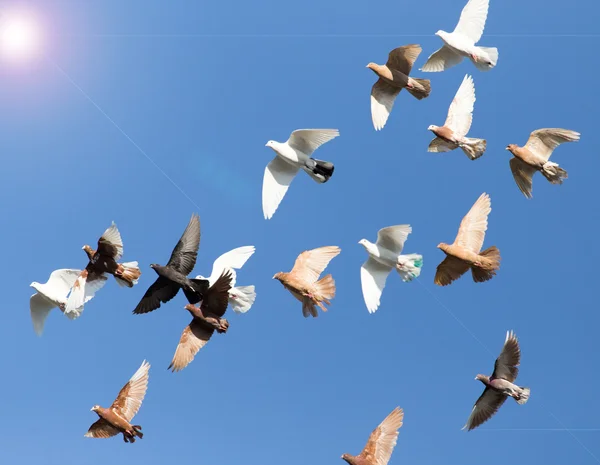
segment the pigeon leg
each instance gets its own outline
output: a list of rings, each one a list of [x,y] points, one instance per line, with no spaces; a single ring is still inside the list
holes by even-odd
[[[476,54],[475,56],[474,52],[472,55],[471,53],[471,58],[474,62],[478,62],[478,58]]]

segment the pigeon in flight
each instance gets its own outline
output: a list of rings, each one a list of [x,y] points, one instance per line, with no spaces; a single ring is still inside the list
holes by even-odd
[[[492,279],[500,265],[500,253],[496,246],[492,246],[481,252],[487,228],[487,219],[491,209],[491,200],[487,194],[483,193],[478,199],[461,222],[457,235],[453,244],[440,243],[437,247],[447,255],[437,268],[434,283],[443,286],[449,285],[470,269],[474,282],[484,282]]]
[[[419,79],[408,77],[414,63],[422,50],[419,44],[411,44],[394,49],[389,53],[387,62],[384,66],[372,62],[367,65],[379,78],[373,86],[371,92],[371,109],[372,119],[375,130],[380,130],[384,127],[391,112],[396,98],[402,89],[406,88],[411,95],[420,100],[429,96],[431,89],[430,81],[426,79]]]
[[[302,302],[302,310],[304,317],[312,316],[317,318],[318,314],[315,305],[317,305],[324,311],[328,310],[322,303],[330,305],[330,300],[335,297],[335,282],[331,274],[329,274],[319,280],[320,275],[328,265],[330,261],[340,253],[341,249],[336,246],[326,246],[311,250],[305,251],[298,256],[292,269],[289,273],[283,272],[278,272],[272,278],[279,280],[284,287],[297,299]]]
[[[419,254],[413,254],[401,255],[406,240],[412,229],[409,224],[385,227],[379,230],[376,244],[362,238],[359,242],[365,248],[369,256],[361,267],[361,283],[364,300],[369,313],[374,313],[380,305],[380,298],[390,271],[395,268],[404,282],[409,282],[420,275],[423,262],[423,257]]]
[[[255,253],[255,246],[243,246],[232,250],[222,255],[215,260],[210,277],[208,279],[211,286],[215,283],[225,270],[230,271],[232,276],[231,288],[229,292],[229,304],[236,313],[246,313],[254,303],[256,296],[254,285],[233,287],[236,283],[236,273],[233,269],[241,269],[248,259]],[[206,279],[203,275],[198,275],[195,279]]]
[[[463,429],[469,431],[477,427],[491,418],[499,409],[508,397],[514,398],[517,403],[521,405],[525,404],[528,400],[530,396],[530,388],[526,387],[520,387],[514,383],[518,374],[521,354],[518,341],[512,330],[507,333],[503,348],[495,363],[494,371],[491,377],[482,374],[478,374],[475,379],[480,381],[486,386],[483,393],[476,402],[468,419]]]
[[[189,304],[183,307],[189,311],[193,318],[190,324],[184,329],[172,361],[168,368],[174,372],[183,370],[194,358],[198,352],[210,339],[215,330],[219,333],[225,333],[230,325],[226,319],[222,318],[226,311],[229,299],[229,293],[231,289],[232,277],[230,270],[224,270],[218,279],[204,294],[200,307]]]
[[[440,36],[445,45],[430,56],[420,71],[429,72],[437,72],[444,71],[462,62],[464,57],[470,58],[474,65],[481,71],[488,71],[496,66],[498,58],[498,50],[494,47],[483,47],[474,45],[481,39],[487,18],[489,6],[489,0],[469,0],[463,9],[458,23],[452,33],[440,30],[434,35]]]
[[[200,242],[200,224],[198,215],[193,214],[183,234],[174,249],[166,266],[155,264],[150,265],[159,276],[155,282],[150,286],[133,312],[135,314],[147,313],[159,308],[161,303],[165,303],[174,298],[181,288],[189,302],[193,304],[197,303],[202,299],[202,295],[210,286],[208,280],[192,279],[187,278],[195,266]]]
[[[510,167],[514,178],[520,191],[528,198],[532,198],[532,179],[537,170],[552,184],[562,184],[564,179],[568,177],[567,172],[556,163],[548,161],[557,145],[567,142],[574,142],[580,140],[580,134],[571,130],[556,128],[546,128],[533,131],[524,147],[520,147],[515,144],[510,144],[505,148],[515,156],[510,159]]]
[[[472,123],[472,115],[476,98],[473,80],[471,76],[465,75],[463,81],[450,105],[444,126],[440,127],[431,124],[427,129],[434,133],[437,137],[431,142],[428,148],[428,152],[447,152],[460,147],[470,160],[476,160],[484,154],[486,147],[486,140],[466,137]]]
[[[103,287],[107,279],[107,274],[112,274],[120,286],[132,287],[137,283],[141,273],[137,262],[117,263],[123,254],[123,243],[119,231],[114,223],[105,231],[98,241],[97,250],[93,250],[88,244],[81,247],[87,254],[89,261],[86,267],[74,283],[66,305],[65,312],[71,319],[80,316],[85,301]]]
[[[143,438],[142,427],[138,425],[132,425],[131,421],[137,413],[143,401],[147,390],[149,371],[150,365],[144,360],[140,367],[124,387],[122,388],[113,404],[108,408],[103,408],[97,404],[90,410],[95,412],[101,418],[92,424],[88,431],[84,436],[92,438],[108,438],[116,435],[122,432],[124,442],[129,443],[135,443],[136,437]]]
[[[262,195],[262,205],[265,219],[270,219],[274,214],[287,191],[290,184],[300,169],[304,170],[308,175],[318,183],[326,183],[334,173],[334,167],[332,163],[316,159],[311,157],[314,151],[323,144],[339,136],[339,131],[335,129],[300,129],[292,132],[288,140],[282,143],[271,140],[265,145],[275,150],[276,156],[267,166],[264,173]]]
[[[32,282],[30,286],[34,288],[37,292],[30,297],[30,312],[35,332],[38,336],[42,335],[46,319],[53,308],[58,307],[64,313],[67,302],[67,297],[73,285],[83,270],[69,269],[60,269],[52,272],[47,282],[43,284],[36,282]],[[66,315],[72,317],[82,310],[78,308],[78,312]],[[86,302],[92,298],[92,296],[86,296]]]
[[[360,454],[356,456],[348,454],[344,454],[340,457],[351,465],[387,465],[391,457],[393,451],[397,443],[398,431],[403,424],[403,418],[404,414],[402,408],[396,407],[381,423],[371,434],[366,445]]]

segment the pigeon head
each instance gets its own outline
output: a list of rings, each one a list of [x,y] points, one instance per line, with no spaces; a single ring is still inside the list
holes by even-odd
[[[84,250],[90,259],[94,254],[94,250],[87,244],[82,247],[82,250]]]
[[[354,457],[349,454],[345,453],[340,458],[344,460],[351,465],[355,464],[354,463],[353,458]]]
[[[276,141],[270,140],[264,145],[267,147],[269,147],[275,150],[275,148],[278,143]]]
[[[432,131],[438,128],[436,125],[430,125],[428,128],[429,131]]]
[[[446,252],[448,251],[450,246],[449,245],[444,243],[441,243],[437,245],[437,248],[441,249],[442,251]]]
[[[102,409],[99,405],[94,405],[91,409],[90,411],[97,412]]]
[[[515,149],[516,149],[519,147],[515,144],[509,144],[505,149],[511,152],[512,153],[514,153]]]
[[[366,68],[368,68],[374,71],[380,67],[378,64],[371,62],[367,64]]]
[[[34,281],[34,282],[31,283],[30,286],[31,287],[37,290],[40,285],[40,283]]]
[[[436,36],[443,37],[446,35],[446,32],[442,30],[438,30],[435,34]]]
[[[282,277],[283,279],[284,274],[283,272],[279,272],[275,274],[272,279],[276,279],[281,281]]]
[[[475,380],[478,380],[485,384],[487,384],[488,381],[489,383],[489,377],[485,375],[481,374],[477,374],[477,375],[475,378]]]

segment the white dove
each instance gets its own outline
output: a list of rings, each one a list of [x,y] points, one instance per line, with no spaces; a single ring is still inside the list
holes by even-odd
[[[408,236],[412,231],[411,226],[406,224],[386,227],[379,230],[377,240],[375,244],[363,238],[359,242],[369,254],[369,258],[363,264],[361,268],[361,280],[363,296],[369,313],[374,313],[380,305],[380,298],[390,271],[395,268],[404,282],[409,282],[420,275],[423,262],[423,257],[419,254],[413,254],[401,255],[404,244]]]
[[[236,273],[233,269],[240,269],[255,251],[255,246],[243,246],[232,250],[222,255],[215,260],[210,277],[206,278],[200,275],[196,276],[196,279],[208,279],[211,287],[216,282],[225,270],[229,270],[232,276],[231,283],[231,288],[229,291],[229,304],[236,313],[245,313],[250,309],[256,299],[255,286],[242,286],[234,287],[236,280]]]
[[[444,71],[460,63],[464,57],[470,58],[474,65],[481,71],[488,71],[497,65],[498,51],[496,47],[482,47],[474,45],[481,39],[487,17],[489,5],[489,0],[469,0],[467,4],[463,9],[458,23],[452,33],[440,30],[434,34],[441,38],[444,43],[442,47],[430,56],[420,71],[429,72],[437,72]]]
[[[57,307],[71,319],[74,319],[80,311],[78,308],[75,314],[69,314],[65,313],[65,309],[67,301],[67,297],[71,288],[80,274],[82,270],[68,269],[60,269],[52,272],[47,282],[43,284],[34,281],[30,284],[37,292],[30,297],[30,311],[34,329],[37,335],[41,336],[43,332],[45,321],[49,313],[53,308]],[[85,302],[89,301],[93,296],[86,296]]]
[[[274,150],[277,155],[267,166],[264,173],[262,195],[262,205],[265,219],[270,219],[274,214],[287,191],[290,184],[301,168],[312,177],[317,183],[326,183],[334,173],[334,165],[329,162],[311,158],[312,153],[321,145],[339,136],[339,131],[335,129],[300,129],[292,132],[288,140],[284,143],[269,140],[266,145]]]
[[[437,137],[432,140],[428,148],[428,152],[447,152],[460,147],[467,156],[472,160],[479,158],[484,154],[486,147],[486,140],[466,137],[472,123],[472,115],[474,107],[475,97],[475,93],[474,84],[471,76],[466,75],[463,80],[461,85],[451,103],[444,126],[440,127],[435,125],[431,125],[427,128],[434,133]]]

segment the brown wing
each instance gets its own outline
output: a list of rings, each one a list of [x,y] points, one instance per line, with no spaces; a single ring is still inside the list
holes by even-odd
[[[436,274],[434,279],[434,283],[441,286],[445,286],[450,284],[454,281],[462,276],[469,269],[469,265],[464,261],[452,256],[447,256],[438,266],[436,270]]]
[[[483,193],[477,200],[466,215],[461,222],[458,233],[453,245],[458,245],[477,253],[481,252],[488,224],[487,220],[488,216],[491,211],[491,200],[487,194]]]
[[[217,280],[205,293],[201,306],[202,310],[219,317],[222,317],[225,313],[228,305],[229,293],[231,288],[232,278],[231,270],[225,269]]]
[[[532,132],[524,148],[528,148],[531,152],[548,160],[556,147],[562,143],[578,141],[580,138],[580,134],[575,131],[557,128],[546,128],[542,129],[539,129]]]
[[[125,386],[121,390],[110,408],[119,412],[129,423],[137,413],[145,396],[147,389],[150,364],[144,360],[141,365]]]
[[[512,174],[517,185],[521,192],[528,198],[532,198],[532,178],[536,171],[537,170],[516,157],[512,157],[509,162]]]
[[[389,461],[394,448],[397,442],[398,430],[403,425],[403,410],[398,407],[396,407],[381,423],[371,434],[365,447],[359,456],[373,465],[386,465]]]
[[[508,331],[506,337],[505,342],[502,350],[498,358],[496,359],[494,371],[491,378],[500,378],[505,379],[510,382],[514,382],[518,375],[518,367],[520,363],[520,356],[521,356],[519,344],[517,339],[513,332],[514,331]]]
[[[488,387],[486,387],[483,393],[476,402],[468,419],[463,429],[472,430],[491,418],[505,401],[507,397]]]
[[[172,253],[167,266],[171,267],[183,274],[187,276],[193,269],[195,267],[200,240],[200,224],[198,214],[193,214],[185,230]]]
[[[197,321],[193,320],[184,330],[182,334],[173,359],[168,369],[172,369],[173,372],[180,371],[186,367],[194,358],[198,352],[209,340],[215,330],[207,328]]]
[[[399,47],[391,51],[388,56],[388,60],[386,64],[389,67],[399,71],[406,75],[410,74],[413,65],[422,50],[419,44],[411,44],[405,46]]]
[[[104,419],[101,418],[92,424],[88,431],[84,436],[92,438],[109,438],[117,435],[120,431],[111,425]]]
[[[97,252],[102,255],[111,256],[116,262],[123,256],[123,242],[119,231],[114,223],[106,230],[98,241],[98,245]]]
[[[295,278],[304,281],[309,285],[314,283],[318,280],[319,276],[327,266],[331,260],[341,252],[340,248],[336,246],[326,246],[303,252],[299,255],[296,260],[293,268],[289,274]]]

